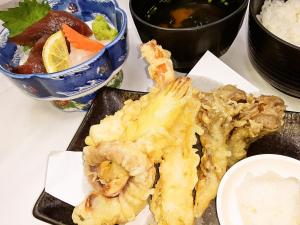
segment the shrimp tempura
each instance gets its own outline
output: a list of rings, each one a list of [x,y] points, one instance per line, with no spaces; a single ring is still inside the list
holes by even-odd
[[[86,139],[87,146],[84,149],[84,158],[85,172],[94,190],[79,206],[75,207],[72,218],[75,223],[82,225],[104,225],[122,224],[134,219],[137,214],[144,208],[152,191],[155,173],[154,164],[161,162],[165,149],[174,142],[171,132],[174,132],[174,125],[191,98],[192,94],[190,89],[191,83],[190,79],[183,77],[172,81],[161,88],[153,88],[150,93],[135,101],[130,100],[125,103],[124,107],[113,115],[105,118],[97,125],[91,127],[89,135]]]
[[[159,168],[160,177],[158,183],[156,184],[154,193],[150,204],[150,208],[158,225],[193,225],[195,216],[194,213],[194,207],[193,190],[198,180],[197,173],[197,166],[200,160],[198,154],[196,154],[197,149],[193,149],[193,145],[197,143],[195,133],[200,133],[200,131],[196,124],[195,119],[200,106],[199,102],[191,97],[191,98],[174,125],[171,134],[173,138],[173,144],[169,146],[164,152],[162,161]]]

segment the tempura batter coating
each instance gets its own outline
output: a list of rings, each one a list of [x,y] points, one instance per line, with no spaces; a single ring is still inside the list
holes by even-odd
[[[284,109],[285,109],[283,101],[279,98],[274,96],[263,96],[256,98],[231,85],[226,85],[208,94],[196,89],[193,90],[195,98],[201,105],[196,122],[204,131],[200,136],[202,147],[202,155],[199,172],[199,181],[196,188],[195,213],[199,218],[208,206],[211,200],[215,198],[220,180],[229,167],[239,160],[246,156],[246,150],[250,143],[263,136],[280,129],[283,124]],[[142,45],[141,49],[142,55],[150,65],[148,69],[150,76],[155,82],[157,86],[162,86],[176,79],[170,58],[170,53],[157,44],[154,39]]]
[[[155,40],[151,40],[151,41],[141,45],[141,52],[142,56],[148,63],[149,64],[148,69],[149,74],[152,80],[154,80],[156,85],[159,87],[162,87],[175,79],[175,74],[173,68],[173,64],[170,58],[172,54],[168,51],[164,49],[159,45],[157,43]]]
[[[147,94],[136,101],[129,100],[125,103],[124,107],[113,115],[106,117],[98,124],[91,127],[89,135],[86,139],[87,146],[84,150],[85,166],[85,172],[94,188],[94,190],[83,203],[76,207],[73,213],[73,222],[84,225],[108,225],[117,223],[121,224],[132,220],[143,209],[153,191],[154,173],[154,164],[158,162],[160,176],[155,188],[150,204],[150,208],[158,225],[193,225],[195,217],[201,216],[211,201],[216,195],[219,183],[226,170],[237,161],[246,156],[246,151],[250,143],[264,135],[277,131],[283,125],[284,103],[280,98],[272,96],[262,96],[257,98],[244,92],[231,85],[224,86],[210,93],[205,93],[191,87],[191,79],[184,77],[176,79],[170,58],[170,52],[166,51],[153,40],[141,46],[142,56],[148,61],[150,77],[155,81],[155,87]],[[195,133],[199,134],[202,147],[202,155],[198,172],[199,158],[193,146],[196,142]],[[196,189],[196,199],[192,196]]]
[[[284,103],[280,98],[273,96],[261,96],[257,98],[244,92],[231,85],[227,85],[216,90],[210,93],[199,93],[197,97],[201,103],[201,107],[198,116],[198,120],[204,132],[200,137],[202,148],[202,155],[199,173],[199,181],[196,188],[195,212],[198,217],[202,215],[212,199],[216,197],[218,187],[221,179],[229,167],[246,156],[248,146],[254,141],[263,136],[279,130],[283,124],[284,110]]]
[[[199,157],[196,153],[197,149],[193,149],[193,145],[197,142],[195,133],[199,133],[199,129],[197,126],[195,119],[199,109],[200,103],[191,97],[189,101],[174,125],[171,134],[173,138],[173,143],[164,151],[163,158],[159,168],[160,177],[155,187],[155,190],[150,205],[156,221],[158,225],[190,225],[194,224],[194,202],[193,191],[198,179],[197,174],[197,166],[199,163]]]
[[[160,88],[153,88],[150,93],[144,96],[139,100],[126,102],[124,107],[114,115],[106,117],[97,125],[91,127],[89,136],[85,139],[88,145],[84,150],[84,158],[85,172],[94,188],[94,192],[80,205],[76,207],[73,213],[73,219],[75,223],[82,224],[106,224],[125,223],[131,220],[145,207],[148,197],[152,190],[154,179],[154,163],[160,162],[167,146],[171,145],[173,141],[170,131],[174,126],[183,109],[192,95],[190,87],[191,83],[190,78],[179,78]],[[151,165],[151,169],[140,169],[147,165]]]
[[[114,141],[118,140],[123,141],[138,141],[147,143],[146,147],[144,150],[152,161],[156,163],[160,161],[163,153],[159,152],[163,147],[168,139],[168,133],[185,105],[189,96],[191,96],[191,79],[184,77],[178,78],[161,89],[157,88],[152,89],[149,94],[142,96],[139,100],[133,101],[132,100],[126,101],[124,107],[113,115],[105,117],[99,124],[91,126],[89,135],[86,139],[86,145],[94,146],[104,141]]]
[[[94,180],[95,176],[90,168],[95,168],[107,160],[115,163],[121,166],[128,174],[128,179],[124,188],[116,197],[105,197],[101,191],[95,191],[88,196],[85,201],[75,208],[72,216],[74,223],[85,225],[100,225],[98,224],[112,225],[127,222],[135,218],[136,215],[144,208],[147,203],[147,199],[152,192],[152,188],[155,177],[155,169],[152,163],[145,154],[141,152],[136,144],[129,142],[124,143],[114,142],[104,142],[96,147],[89,146],[84,149],[84,158],[86,170]]]

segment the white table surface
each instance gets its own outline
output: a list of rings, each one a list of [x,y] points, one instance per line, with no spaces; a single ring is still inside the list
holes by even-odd
[[[25,95],[4,76],[0,75],[0,101],[2,106],[0,113],[0,187],[0,224],[5,225],[17,225],[46,224],[36,219],[32,215],[32,211],[34,204],[39,196],[44,187],[44,183],[47,165],[47,157],[51,151],[64,151],[67,147],[86,113],[79,112],[69,113],[60,111],[47,102],[39,101],[32,99]],[[298,109],[300,108],[299,100],[287,96],[276,90],[261,78],[254,69],[249,61],[246,49],[246,31],[247,17],[246,15],[244,23],[236,39],[230,49],[221,59],[231,67],[259,88],[266,94],[275,94],[283,97],[288,104]],[[137,45],[140,41],[138,37],[128,9],[128,0],[119,0],[119,4],[127,13],[129,22],[128,24],[130,48],[130,54],[124,68],[125,77],[122,86],[125,89],[140,90],[147,90],[151,84],[151,82],[146,75],[144,62],[139,57]],[[10,0],[1,0],[0,4],[0,8],[4,8]]]

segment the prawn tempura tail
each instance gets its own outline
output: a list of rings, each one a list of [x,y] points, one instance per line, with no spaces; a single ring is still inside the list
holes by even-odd
[[[170,58],[171,57],[171,53],[169,51],[165,50],[159,45],[158,46],[156,40],[151,40],[151,41],[141,45],[141,52],[142,56],[149,64],[148,71],[151,78],[151,79],[155,81],[156,85],[160,88],[161,88],[166,84],[175,79],[175,75],[172,62]]]

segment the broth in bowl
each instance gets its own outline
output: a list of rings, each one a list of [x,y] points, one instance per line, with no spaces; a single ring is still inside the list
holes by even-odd
[[[228,15],[234,11],[238,6],[237,1],[213,0],[215,1],[209,0],[162,0],[157,2],[153,5],[149,7],[145,14],[143,19],[148,22],[154,25],[165,28],[185,28],[202,26],[216,21]]]
[[[147,42],[154,39],[172,53],[171,57],[175,71],[188,73],[198,61],[204,53],[208,50],[217,56],[223,55],[233,42],[241,26],[247,6],[248,0],[142,0],[130,0],[129,3],[131,13],[136,27],[142,42]]]

